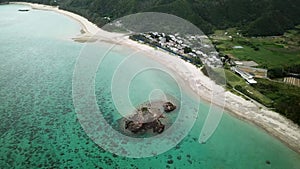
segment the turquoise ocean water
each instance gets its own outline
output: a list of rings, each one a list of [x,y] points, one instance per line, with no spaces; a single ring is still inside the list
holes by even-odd
[[[291,150],[279,141],[253,125],[243,122],[225,113],[217,130],[209,141],[205,144],[198,144],[198,138],[209,108],[207,103],[201,102],[198,118],[193,128],[183,140],[174,148],[155,157],[136,159],[117,156],[103,150],[89,138],[78,121],[74,108],[72,97],[72,80],[75,63],[85,44],[73,42],[70,38],[80,34],[80,27],[78,23],[65,16],[53,12],[33,10],[29,12],[22,13],[17,11],[22,6],[14,5],[1,5],[0,10],[0,134],[0,168],[127,168],[151,168],[226,169],[300,169],[300,155]],[[96,76],[95,90],[99,107],[108,120],[114,121],[119,118],[111,96],[111,92],[108,87],[114,70],[119,63],[124,59],[124,55],[129,49],[120,48],[108,56],[102,63]],[[129,89],[135,91],[129,96],[134,104],[138,105],[143,100],[147,99],[143,93],[149,92],[159,84],[170,93],[176,95],[178,89],[172,78],[154,71],[147,71],[136,77]],[[197,103],[183,93],[190,105]],[[148,63],[152,61],[141,55],[141,60]],[[107,49],[103,42],[103,52]],[[265,163],[268,159],[270,164]],[[133,62],[131,66],[136,66]]]

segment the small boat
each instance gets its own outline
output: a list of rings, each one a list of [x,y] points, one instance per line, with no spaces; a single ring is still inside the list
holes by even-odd
[[[18,11],[23,12],[28,12],[30,10],[27,8],[20,8],[22,9],[18,9]]]

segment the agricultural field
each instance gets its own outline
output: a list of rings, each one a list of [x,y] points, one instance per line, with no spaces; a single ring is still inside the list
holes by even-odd
[[[295,78],[291,77],[287,77],[285,78],[284,78],[283,82],[287,84],[296,85],[294,86],[299,86],[300,88],[300,79]]]
[[[238,60],[250,60],[254,61],[258,63],[260,68],[274,68],[282,66],[292,66],[300,63],[300,25],[293,30],[288,30],[283,36],[261,37],[242,37],[238,30],[234,29],[234,28],[226,30],[218,30],[212,35],[210,37],[218,50],[219,50],[221,54],[228,55]]]

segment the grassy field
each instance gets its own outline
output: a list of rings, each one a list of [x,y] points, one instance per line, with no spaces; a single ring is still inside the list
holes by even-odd
[[[272,107],[272,105],[273,101],[269,98],[264,95],[251,86],[245,82],[245,80],[231,71],[225,69],[224,72],[225,70],[226,83],[229,90],[235,89],[251,98],[252,98],[257,101],[268,107]],[[224,70],[219,70],[217,68],[215,71],[220,73]],[[234,90],[233,91],[234,93]]]
[[[286,32],[283,36],[269,37],[263,37],[249,38],[241,36],[236,29],[221,30],[214,32],[216,33],[210,37],[216,45],[217,49],[223,54],[228,54],[235,58],[239,60],[252,60],[258,63],[260,68],[268,68],[268,69],[280,66],[288,66],[298,64],[300,64],[300,25],[293,30]],[[234,49],[233,46],[242,46],[242,49]],[[225,35],[226,31],[228,33]],[[228,37],[231,36],[232,38]]]

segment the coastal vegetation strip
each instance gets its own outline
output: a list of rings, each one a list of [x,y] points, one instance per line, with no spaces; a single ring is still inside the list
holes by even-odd
[[[257,90],[263,94],[267,97],[273,100],[273,107],[281,114],[285,116],[293,121],[299,125],[300,125],[300,116],[299,112],[300,108],[300,88],[297,86],[290,85],[274,81],[272,81],[265,79],[258,79],[258,83],[254,86],[256,90]]]
[[[248,84],[247,83],[244,79],[239,76],[231,71],[224,69],[226,70],[222,70],[223,71],[225,71],[226,81],[226,83],[229,89],[231,89],[231,88],[240,92],[257,101],[267,107],[272,107],[272,105],[273,101],[255,89],[256,88]],[[215,72],[220,72],[221,70],[215,70],[217,71]]]

